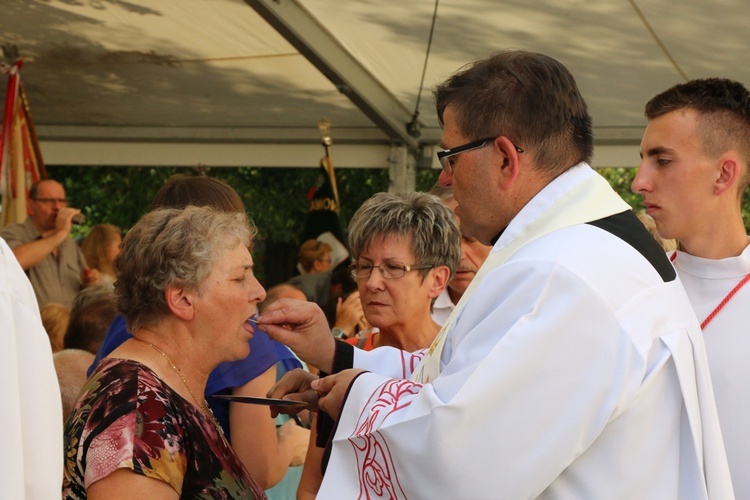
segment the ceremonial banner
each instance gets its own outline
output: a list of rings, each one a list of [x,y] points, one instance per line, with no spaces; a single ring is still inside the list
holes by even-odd
[[[320,161],[321,181],[309,190],[308,197],[310,204],[301,235],[301,243],[310,239],[317,239],[330,245],[334,249],[331,253],[332,266],[335,267],[348,259],[349,253],[346,246],[339,218],[339,199],[334,169],[329,150],[331,143],[330,134],[330,124],[324,121],[319,124],[323,137],[323,144],[325,148],[326,154]]]
[[[2,200],[2,210],[0,214],[0,226],[16,222],[23,222],[27,216],[27,201],[29,189],[34,182],[46,177],[46,172],[31,118],[29,112],[28,103],[20,79],[20,69],[23,61],[18,60],[11,66],[3,65],[3,72],[8,72],[8,84],[2,126],[0,130],[0,196]]]

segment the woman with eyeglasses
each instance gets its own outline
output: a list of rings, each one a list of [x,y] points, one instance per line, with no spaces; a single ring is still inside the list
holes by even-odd
[[[349,224],[349,245],[354,261],[350,268],[357,283],[365,318],[374,327],[370,335],[346,341],[366,350],[388,345],[412,352],[429,346],[441,327],[431,319],[431,306],[437,296],[443,291],[459,264],[461,255],[461,234],[453,212],[436,197],[430,194],[413,192],[403,194],[379,193],[367,200],[354,215]],[[316,447],[316,433],[312,433],[297,499],[314,498],[322,482],[321,463],[324,448]]]

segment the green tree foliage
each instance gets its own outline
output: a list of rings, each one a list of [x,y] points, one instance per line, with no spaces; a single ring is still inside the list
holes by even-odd
[[[83,236],[96,224],[107,222],[126,230],[134,224],[149,208],[153,197],[166,180],[175,174],[196,173],[201,172],[225,181],[239,193],[250,215],[259,229],[258,243],[254,252],[259,276],[263,279],[264,271],[270,264],[265,257],[266,249],[286,267],[280,273],[291,272],[297,248],[301,243],[299,239],[309,204],[307,194],[318,182],[319,170],[314,168],[266,169],[245,167],[235,168],[175,168],[48,166],[48,176],[62,183],[73,206],[81,209],[88,219],[86,225],[75,228],[74,236]],[[340,220],[345,231],[352,215],[363,202],[375,193],[387,190],[389,182],[388,170],[378,169],[337,169],[336,174],[341,203]],[[437,180],[439,170],[419,170],[417,177],[417,190],[428,190]],[[284,276],[276,276],[275,282],[283,280]]]
[[[287,242],[297,242],[309,204],[307,194],[317,181],[319,170],[311,168],[267,169],[242,167],[236,168],[176,168],[47,166],[48,176],[62,183],[73,207],[80,208],[87,217],[87,223],[83,228],[84,233],[95,224],[107,222],[127,230],[149,209],[153,196],[172,175],[204,173],[227,182],[240,194],[250,215],[260,230],[260,237]],[[341,203],[341,220],[344,229],[354,212],[363,202],[374,194],[388,189],[388,171],[380,169],[337,169],[336,174]],[[419,170],[417,177],[417,190],[428,190],[436,183],[439,170]]]
[[[632,208],[637,211],[644,208],[641,196],[632,192],[630,187],[637,171],[635,168],[604,168],[597,170]]]

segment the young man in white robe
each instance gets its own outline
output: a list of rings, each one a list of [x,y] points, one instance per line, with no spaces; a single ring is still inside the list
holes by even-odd
[[[733,497],[700,330],[682,286],[663,251],[605,180],[587,165],[593,150],[591,119],[573,77],[560,62],[535,52],[505,51],[462,70],[435,90],[438,115],[443,127],[442,147],[443,183],[453,185],[463,232],[494,247],[431,348],[414,354],[383,347],[370,352],[356,352],[331,339],[323,313],[308,303],[279,302],[260,317],[262,328],[330,375],[316,380],[298,372],[279,382],[269,395],[311,401],[336,420],[329,462],[318,498],[505,498],[690,499]]]
[[[749,181],[750,143],[750,91],[739,82],[715,78],[692,81],[678,85],[656,96],[646,105],[645,114],[649,121],[641,145],[642,162],[632,186],[633,191],[642,195],[648,213],[653,217],[658,231],[663,237],[679,239],[679,249],[670,255],[702,327],[722,431],[736,498],[750,498],[750,365],[750,337],[747,326],[750,320],[750,247],[741,212],[741,200]]]

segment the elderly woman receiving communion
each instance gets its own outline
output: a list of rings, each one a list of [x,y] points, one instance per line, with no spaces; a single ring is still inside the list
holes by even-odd
[[[119,277],[115,289],[117,303],[134,335],[102,361],[85,385],[65,428],[64,498],[194,498],[198,497],[265,498],[265,494],[254,482],[225,438],[203,396],[207,377],[220,362],[246,358],[253,329],[247,320],[256,314],[257,303],[265,298],[265,291],[253,275],[253,262],[249,249],[256,230],[244,214],[219,212],[211,208],[191,206],[185,209],[160,209],[148,213],[127,234],[115,265]]]

